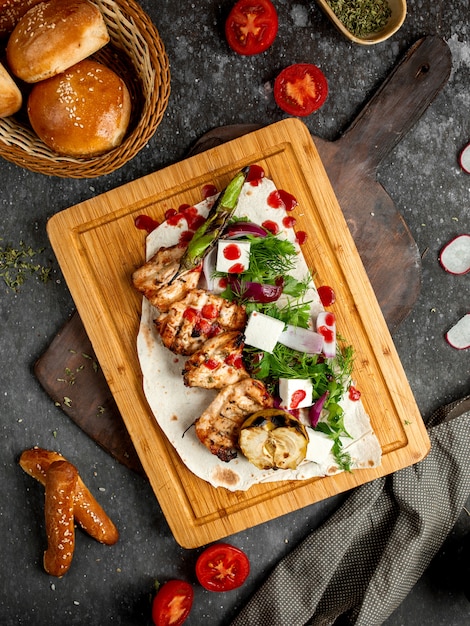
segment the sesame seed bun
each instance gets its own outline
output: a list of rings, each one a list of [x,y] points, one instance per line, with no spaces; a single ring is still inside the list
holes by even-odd
[[[1,63],[0,64],[0,118],[6,117],[14,114],[22,107],[22,95],[18,87],[14,81]]]
[[[31,8],[43,0],[0,0],[0,38],[8,36],[26,12]]]
[[[7,60],[12,73],[27,83],[35,83],[53,76],[65,70],[94,53],[108,43],[109,36],[103,16],[97,7],[86,0],[50,0],[34,6],[23,16],[12,32],[7,45]]]
[[[125,83],[114,71],[91,59],[85,59],[63,73],[34,85],[28,99],[28,114],[33,129],[43,142],[58,154],[77,157],[88,157],[104,153],[119,145],[124,138],[129,122],[131,111],[131,99]]]

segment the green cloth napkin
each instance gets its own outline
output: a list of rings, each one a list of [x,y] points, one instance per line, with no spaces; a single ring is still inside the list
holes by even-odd
[[[427,425],[432,447],[427,457],[419,463],[354,489],[340,508],[318,529],[305,538],[300,545],[279,562],[267,579],[234,620],[231,626],[323,626],[333,624],[341,617],[340,623],[373,626],[383,623],[400,604],[428,566],[455,524],[470,493],[470,396],[442,408],[432,415]]]

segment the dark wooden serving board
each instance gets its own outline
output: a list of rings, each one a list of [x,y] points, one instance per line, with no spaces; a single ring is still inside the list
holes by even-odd
[[[331,143],[314,136],[314,141],[346,219],[389,328],[392,333],[411,310],[419,294],[421,275],[420,255],[408,227],[388,194],[376,179],[377,168],[382,160],[417,121],[446,83],[451,70],[451,55],[447,44],[436,35],[422,38],[415,44],[354,121],[338,140]],[[36,363],[34,370],[39,381],[49,395],[80,428],[122,464],[142,474],[143,469],[97,360],[78,313],[74,313],[64,325],[49,347]],[[238,125],[216,129],[204,135],[193,147],[188,156],[199,153],[259,128],[255,125]]]

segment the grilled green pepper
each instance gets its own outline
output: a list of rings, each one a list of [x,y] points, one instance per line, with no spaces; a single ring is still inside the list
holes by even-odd
[[[220,193],[218,198],[212,207],[205,222],[196,230],[186,250],[181,259],[179,268],[169,282],[170,285],[178,276],[197,267],[202,261],[204,257],[215,245],[233,214],[237,206],[240,193],[249,171],[249,166],[247,166],[236,175],[230,182],[223,192]]]

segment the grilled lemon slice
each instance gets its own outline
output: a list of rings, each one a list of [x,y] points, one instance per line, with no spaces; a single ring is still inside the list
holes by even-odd
[[[263,409],[251,415],[243,424],[240,431],[239,442],[241,450],[250,462],[260,469],[295,469],[305,459],[308,442],[308,435],[306,429],[302,423],[289,413],[281,409]]]

